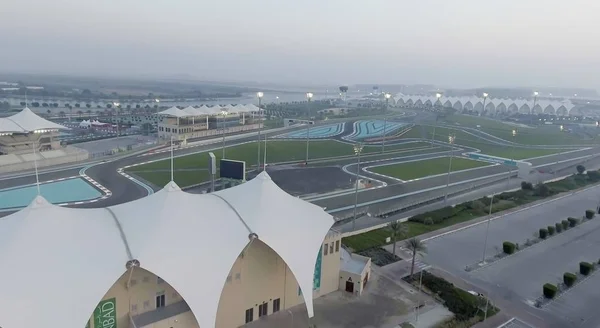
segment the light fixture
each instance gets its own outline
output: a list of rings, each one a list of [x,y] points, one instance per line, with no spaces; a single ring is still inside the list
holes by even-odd
[[[538,90],[537,92],[536,90],[534,93],[534,97],[535,95],[537,97],[539,94]]]
[[[488,93],[484,92],[483,95],[484,98],[487,98],[488,97]]]
[[[515,137],[517,133],[517,131],[518,130],[514,129],[512,131],[512,136]]]
[[[436,98],[438,98],[438,99],[442,97],[442,94],[440,93],[436,93]]]
[[[262,92],[257,92],[257,96],[258,98],[262,98],[264,95],[264,93]]]
[[[309,99],[313,98],[313,93],[312,92],[308,92],[307,94],[306,92],[306,97]]]
[[[387,93],[385,95],[386,100],[387,99],[391,98],[391,94]]]

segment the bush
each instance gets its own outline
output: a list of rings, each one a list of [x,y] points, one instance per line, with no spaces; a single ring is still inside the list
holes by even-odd
[[[521,184],[521,189],[524,190],[533,190],[534,188],[533,189],[533,184],[525,181],[522,181]]]
[[[586,210],[585,213],[585,217],[588,219],[592,219],[594,217],[595,213],[595,211],[593,210]]]
[[[576,169],[579,175],[580,173],[580,175],[583,174],[586,170],[586,168],[582,165],[578,165],[577,164]]]
[[[600,172],[598,171],[588,171],[587,174],[588,178],[591,182],[595,182],[600,181]]]
[[[534,194],[541,197],[546,197],[550,195],[550,191],[549,187],[542,183],[540,183],[536,186]]]
[[[551,236],[555,234],[555,227],[553,226],[549,226],[547,227],[548,233]]]
[[[444,301],[444,305],[452,312],[453,312],[458,320],[467,320],[475,316],[478,311],[478,298],[463,290],[454,287],[454,285],[442,278],[437,277],[425,271],[424,270],[422,278],[422,284],[437,295]]]
[[[503,249],[504,253],[508,254],[512,254],[515,252],[516,246],[515,244],[511,242],[506,241],[504,242],[503,243]]]
[[[575,274],[568,272],[563,274],[563,281],[566,286],[571,287],[575,282],[577,278],[577,277]]]
[[[540,228],[542,229],[539,229],[539,237],[542,239],[546,239],[548,235],[548,230],[544,228]]]
[[[546,298],[548,298],[553,299],[556,294],[558,289],[557,288],[555,285],[548,283],[547,283],[543,285],[543,293]]]
[[[557,233],[561,233],[563,229],[563,225],[559,222],[555,224],[555,228]],[[568,225],[568,222],[567,223]]]
[[[593,264],[586,262],[580,262],[580,273],[587,276],[593,269]]]
[[[569,227],[575,227],[579,222],[579,220],[575,218],[569,217],[568,219],[569,223]]]
[[[482,201],[478,200],[475,200],[471,202],[470,203],[468,206],[470,209],[479,210],[483,210],[486,206]]]
[[[563,229],[563,230],[567,230],[569,227],[569,221],[567,220],[562,220],[561,222]]]
[[[408,219],[408,221],[420,223],[425,224],[425,219],[430,218],[433,222],[435,224],[441,223],[443,221],[454,216],[464,210],[465,210],[465,206],[458,205],[455,207],[449,206],[436,210],[424,213],[418,214]]]
[[[424,219],[423,224],[428,225],[433,225],[434,223],[432,219],[433,218],[428,217]]]

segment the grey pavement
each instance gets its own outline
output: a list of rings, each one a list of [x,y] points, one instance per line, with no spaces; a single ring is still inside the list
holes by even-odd
[[[483,292],[497,302],[510,303],[517,313],[542,322],[546,327],[597,327],[600,323],[600,316],[595,315],[595,306],[598,296],[584,292],[600,289],[600,276],[591,278],[580,286],[575,287],[567,297],[573,295],[572,306],[561,306],[558,302],[552,310],[540,310],[529,305],[534,299],[541,295],[541,287],[544,283],[560,281],[563,273],[577,271],[579,261],[597,261],[600,253],[600,220],[591,220],[536,245],[477,270],[467,273],[464,268],[481,260],[487,223],[479,224],[426,242],[428,250],[425,261],[437,268],[477,286],[477,291]],[[581,217],[585,209],[597,207],[600,197],[600,185],[581,192],[564,195],[560,198],[547,203],[508,214],[490,222],[486,253],[490,255],[500,251],[502,242],[507,240],[522,244],[540,228],[553,224],[570,216]]]

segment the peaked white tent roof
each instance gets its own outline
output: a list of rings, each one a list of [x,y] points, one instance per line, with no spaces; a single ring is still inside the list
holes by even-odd
[[[215,193],[202,195],[185,193],[172,182],[159,192],[135,201],[103,209],[73,209],[54,206],[39,197],[27,208],[0,220],[0,263],[8,270],[0,270],[0,326],[4,328],[39,327],[48,322],[60,322],[63,328],[81,328],[105,293],[125,271],[127,261],[134,259],[140,261],[140,266],[163,278],[179,292],[189,305],[201,328],[214,327],[221,293],[227,276],[240,253],[254,236],[272,248],[287,263],[302,289],[309,315],[313,317],[312,288],[315,262],[323,240],[333,223],[333,218],[319,207],[289,195],[282,190],[263,172],[254,179],[240,186]],[[168,243],[156,244],[156,239],[165,235],[173,236]],[[31,315],[22,315],[23,308],[31,309]],[[52,306],[47,306],[48,295],[52,295]],[[219,253],[213,252],[215,245],[219,245]],[[212,270],[202,270],[208,264]],[[57,308],[70,311],[56,311]],[[44,279],[40,279],[43,270]]]
[[[18,113],[8,117],[0,118],[0,132],[17,133],[25,133],[45,129],[63,129],[68,130],[68,128],[45,119],[32,112],[29,108],[26,107]]]
[[[185,117],[193,116],[188,113],[174,106],[158,113],[157,114],[159,115],[175,117],[180,117],[178,118]]]

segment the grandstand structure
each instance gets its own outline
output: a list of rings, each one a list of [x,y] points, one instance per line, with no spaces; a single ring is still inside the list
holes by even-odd
[[[260,114],[263,110],[252,104],[242,105],[242,104],[225,106],[215,105],[211,107],[204,105],[197,107],[189,106],[185,108],[172,107],[158,113],[158,115],[163,117],[158,124],[158,137],[163,140],[172,138],[179,141],[184,141],[188,139],[204,137],[224,133],[232,133],[257,129],[262,126],[261,122],[263,118]]]
[[[340,289],[359,295],[367,282],[370,268],[370,259],[358,256],[350,260],[341,247],[341,234],[332,230],[333,218],[320,207],[288,194],[277,186],[265,171],[255,178],[241,185],[209,194],[195,194],[184,192],[172,181],[160,191],[138,200],[106,208],[82,209],[62,207],[50,204],[40,194],[27,208],[0,219],[0,261],[5,269],[0,271],[0,326],[4,328],[41,327],[50,322],[59,322],[62,328],[152,327],[159,328],[226,328],[237,327],[300,304],[304,303],[309,317],[314,317],[313,299]]]
[[[40,166],[56,165],[70,162],[84,160],[88,158],[87,152],[77,149],[69,147],[62,148],[58,139],[59,130],[68,130],[68,128],[45,119],[35,114],[29,108],[25,108],[18,113],[8,117],[0,118],[0,172],[8,172],[33,168],[36,163]]]
[[[396,105],[402,107],[440,107],[453,108],[459,111],[469,111],[486,112],[490,114],[500,113],[547,114],[562,116],[580,115],[578,108],[569,100],[565,101],[549,100],[542,99],[538,100],[512,99],[496,98],[464,97],[447,97],[443,96],[439,98],[435,96],[409,95],[398,94],[394,98]]]

